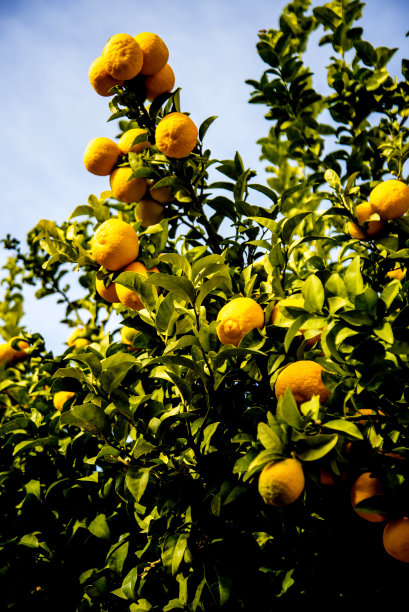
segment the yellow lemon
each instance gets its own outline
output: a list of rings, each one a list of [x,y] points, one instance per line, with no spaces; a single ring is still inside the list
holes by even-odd
[[[191,118],[181,112],[173,112],[161,119],[156,128],[155,134],[156,144],[158,148],[164,155],[178,159],[185,157],[193,150],[196,144],[198,135],[198,130]]]
[[[275,392],[277,399],[285,394],[286,390],[290,388],[298,404],[308,401],[315,395],[319,395],[321,403],[325,403],[329,399],[331,391],[322,383],[321,372],[325,369],[319,364],[310,360],[302,360],[291,363],[282,370],[278,376],[275,385]]]
[[[105,71],[102,57],[98,57],[91,64],[88,74],[90,82],[94,90],[100,95],[106,97],[113,95],[110,91],[110,89],[117,85],[122,86],[125,82],[122,80],[115,79]]]
[[[159,72],[164,67],[168,60],[169,54],[168,48],[162,39],[156,34],[149,32],[143,32],[134,37],[141,49],[143,54],[143,64],[140,72],[144,75],[151,75]]]
[[[120,33],[111,37],[103,49],[102,58],[103,64],[106,72],[116,79],[123,80],[129,80],[135,77],[141,70],[143,63],[143,53],[141,48],[134,38],[128,34]]]
[[[84,153],[84,164],[86,169],[93,174],[100,176],[105,176],[111,173],[118,160],[120,153],[118,145],[113,141],[104,137],[98,137],[89,141]]]
[[[130,224],[115,218],[111,218],[102,223],[98,228],[93,236],[91,253],[95,261],[102,266],[111,271],[115,271],[119,270],[136,259],[139,251],[139,242],[138,235]]]
[[[378,213],[381,218],[387,220],[399,218],[405,214],[409,208],[409,187],[402,181],[395,179],[380,182],[371,192],[369,198],[369,203],[373,211]]]
[[[219,325],[217,329],[217,334],[222,344],[232,344],[237,347],[244,336],[251,330],[255,328],[263,328],[264,324],[264,312],[260,305],[253,299],[246,297],[238,297],[225,304],[219,312],[217,318]]]
[[[303,469],[300,461],[295,458],[286,458],[286,459],[268,464],[264,467],[259,476],[258,489],[265,503],[280,508],[292,503],[299,498],[303,491],[305,486],[305,479]]]
[[[117,284],[117,293],[121,303],[128,308],[138,311],[144,308],[143,303],[138,294],[122,285]],[[125,267],[121,272],[129,272],[127,271],[135,272],[147,277],[149,272],[160,272],[156,267],[151,270],[147,270],[146,266],[142,262],[134,261],[134,262]]]
[[[145,194],[147,187],[147,183],[145,178],[130,178],[133,172],[129,166],[117,167],[110,175],[110,183],[112,192],[115,198],[122,202],[130,203],[139,201]]]

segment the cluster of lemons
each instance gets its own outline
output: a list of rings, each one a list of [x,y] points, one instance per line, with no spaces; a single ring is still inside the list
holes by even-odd
[[[352,222],[348,222],[348,232],[354,238],[358,240],[367,240],[372,238],[379,234],[384,227],[386,221],[401,218],[409,209],[409,187],[402,181],[395,179],[390,179],[380,183],[371,191],[368,202],[361,203],[356,206],[355,211],[358,225]]]
[[[109,176],[112,194],[118,201],[135,205],[134,210],[135,220],[147,227],[160,222],[164,213],[164,205],[174,200],[172,190],[168,187],[156,186],[155,181],[133,176],[128,154],[140,154],[151,146],[148,130],[138,127],[130,127],[121,136],[117,143],[106,137],[97,137],[89,142],[84,153],[84,165],[89,172],[99,176]],[[144,32],[133,37],[128,34],[116,34],[109,39],[100,56],[92,64],[89,71],[89,79],[96,92],[104,96],[112,95],[112,88],[138,77],[137,87],[143,87],[147,98],[151,101],[161,94],[172,91],[175,81],[173,71],[168,63],[169,51],[163,40],[156,33]],[[92,240],[92,257],[109,271],[132,271],[147,276],[149,272],[141,261],[136,261],[139,250],[138,236],[131,225],[119,219],[112,218],[102,224],[97,230]],[[172,112],[160,119],[155,130],[155,146],[163,155],[175,159],[180,159],[190,154],[196,145],[199,131],[190,117],[180,112]],[[122,286],[96,279],[96,291],[109,303],[121,303],[131,309],[139,310],[143,307],[139,296]]]
[[[13,364],[26,358],[27,356],[26,349],[29,348],[29,344],[22,340],[18,342],[18,346],[20,350],[13,348],[12,344],[15,338],[11,338],[9,341],[0,345],[0,366],[4,364],[9,365]]]
[[[168,63],[169,51],[163,40],[156,34],[148,32],[143,32],[134,37],[128,34],[120,33],[111,37],[105,46],[101,55],[93,61],[89,69],[89,79],[92,86],[98,94],[105,97],[113,94],[112,88],[116,86],[123,86],[125,82],[140,76],[138,86],[145,94],[146,99],[151,101],[161,94],[171,92],[175,83],[175,76],[171,67]]]
[[[383,532],[383,545],[387,553],[398,560],[409,563],[409,517],[400,517],[389,521],[384,515],[374,512],[356,511],[361,518],[373,523],[386,523]],[[382,482],[368,471],[361,474],[354,483],[351,490],[351,502],[353,507],[367,499],[377,496],[382,496],[384,493]]]
[[[111,218],[102,223],[96,231],[92,239],[91,252],[95,261],[111,272],[135,272],[147,277],[149,273],[159,271],[156,267],[149,271],[142,262],[137,260],[139,252],[139,238],[131,224],[116,218]],[[128,308],[139,311],[143,308],[143,304],[137,293],[121,285],[111,282],[106,285],[103,280],[96,278],[96,290],[102,298],[111,303],[121,303]]]
[[[100,95],[111,96],[111,88],[139,75],[146,90],[146,98],[151,101],[159,94],[171,91],[174,85],[173,71],[167,63],[168,49],[162,40],[155,34],[145,32],[133,38],[126,34],[118,34],[112,37],[104,48],[102,55],[92,63],[89,74],[91,84]],[[157,188],[144,178],[132,178],[132,169],[123,159],[129,152],[140,153],[151,146],[146,130],[132,127],[122,135],[118,144],[106,138],[95,138],[88,145],[83,159],[86,169],[97,175],[109,175],[112,193],[120,202],[137,203],[135,215],[145,226],[158,222],[163,212],[163,205],[172,200],[172,194],[168,188]],[[387,180],[378,184],[370,193],[369,201],[357,205],[355,212],[358,224],[349,221],[348,230],[351,236],[359,240],[367,240],[378,234],[389,220],[398,219],[409,210],[409,187],[400,180]],[[158,269],[147,270],[143,263],[137,260],[139,245],[137,234],[131,225],[118,219],[109,219],[100,225],[92,239],[92,257],[102,266],[111,272],[132,271],[147,276]],[[266,504],[278,507],[283,507],[297,500],[304,491],[305,478],[301,462],[295,456],[269,463],[261,471],[258,484],[259,492]],[[275,383],[275,394],[278,400],[290,388],[298,405],[318,395],[322,404],[328,401],[331,392],[322,381],[323,366],[311,360],[301,360],[289,364],[280,371]],[[219,312],[217,334],[222,344],[238,346],[245,335],[253,329],[265,327],[265,316],[262,307],[251,297],[238,297],[227,303]],[[155,139],[158,150],[168,157],[178,159],[185,157],[195,148],[198,131],[192,120],[184,114],[176,112],[165,116],[156,126]],[[409,563],[409,519],[404,517],[387,523],[383,533],[385,551],[398,559]],[[120,303],[133,310],[141,310],[144,306],[136,293],[114,282],[105,283],[96,279],[96,290],[107,302]],[[351,501],[353,508],[362,500],[381,493],[380,482],[368,472],[361,475],[352,487]],[[302,295],[280,301],[273,310],[270,323],[279,324],[282,317],[281,307],[303,306]],[[372,522],[383,522],[387,519],[381,514],[358,512],[360,516]],[[307,341],[311,346],[319,340],[322,330],[309,330]],[[131,345],[136,331],[132,330],[129,339],[124,330],[123,341]],[[399,269],[388,273],[393,278],[401,278],[405,272]],[[63,393],[64,402],[72,396]],[[300,330],[300,336],[307,330]]]
[[[105,46],[101,55],[92,64],[89,71],[89,79],[94,89],[102,96],[111,95],[112,88],[138,76],[141,80],[147,99],[151,101],[161,94],[172,91],[175,81],[174,73],[168,63],[169,51],[163,40],[156,33],[144,32],[133,37],[128,34],[117,34],[111,37]],[[140,153],[151,146],[146,129],[132,127],[123,133],[118,143],[108,138],[98,137],[89,141],[84,154],[84,165],[89,172],[101,176],[110,176],[110,185],[114,198],[126,203],[136,203],[135,216],[145,227],[159,222],[163,214],[163,205],[173,200],[171,189],[162,187],[154,188],[153,182],[143,178],[131,178],[133,173],[128,160],[128,153]],[[156,126],[155,139],[157,149],[169,158],[180,159],[189,155],[196,145],[198,134],[197,126],[185,113],[173,112],[163,117]]]
[[[305,487],[305,477],[302,464],[295,456],[268,463],[261,471],[258,482],[258,490],[264,502],[269,505],[280,508],[292,503],[302,495]],[[321,375],[324,369],[321,365],[311,360],[300,360],[289,364],[281,370],[276,380],[274,389],[277,400],[283,396],[287,389],[291,390],[298,405],[310,400],[314,395],[318,395],[321,404],[325,404],[330,397],[331,393],[324,383]],[[222,344],[232,344],[237,347],[244,336],[253,329],[264,327],[264,311],[255,300],[245,297],[240,297],[232,300],[220,310],[217,318],[219,322],[217,333]],[[358,515],[371,522],[387,522],[383,532],[383,545],[388,554],[401,561],[409,563],[409,517],[402,517],[388,521],[385,516],[378,513],[356,510]],[[351,490],[351,503],[354,508],[360,502],[373,496],[382,494],[381,482],[369,472],[365,472],[356,480]],[[302,295],[280,301],[273,310],[270,323],[279,323],[282,315],[280,306],[303,306]],[[317,330],[316,335],[312,337],[311,342],[318,342],[322,330]]]

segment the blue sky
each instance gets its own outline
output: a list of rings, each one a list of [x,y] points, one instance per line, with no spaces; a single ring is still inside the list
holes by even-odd
[[[0,0],[0,50],[2,81],[0,101],[0,129],[2,143],[0,227],[1,238],[9,233],[22,240],[39,219],[46,218],[61,222],[92,193],[98,194],[109,187],[108,180],[88,173],[83,166],[83,152],[88,141],[97,136],[115,137],[118,131],[115,123],[106,123],[109,113],[107,99],[97,95],[88,83],[88,67],[111,35],[122,31],[133,35],[145,31],[152,31],[162,36],[170,51],[169,62],[174,69],[177,85],[181,87],[182,110],[188,111],[198,126],[209,115],[219,115],[208,133],[207,145],[217,159],[230,158],[239,150],[245,164],[258,171],[261,181],[265,177],[256,141],[267,134],[269,125],[263,118],[264,107],[248,105],[250,89],[245,83],[246,78],[259,78],[265,66],[256,54],[257,33],[259,29],[276,28],[285,0],[195,0],[175,0],[171,3],[163,0],[69,0]],[[360,25],[364,28],[364,37],[376,46],[400,47],[400,51],[389,66],[391,73],[400,73],[400,59],[408,55],[409,3],[405,0],[368,0]],[[58,324],[64,313],[52,297],[37,302],[28,287],[25,322],[28,330],[42,333],[53,350],[61,350],[68,332]],[[325,82],[326,48],[315,47],[306,57],[306,62],[316,74],[316,82],[319,86]],[[5,262],[5,254],[0,252],[0,261]]]

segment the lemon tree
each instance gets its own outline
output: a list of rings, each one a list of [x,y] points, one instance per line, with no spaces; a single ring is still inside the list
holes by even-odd
[[[357,0],[336,0],[323,4],[295,0],[283,8],[276,29],[260,30],[257,49],[264,72],[248,81],[251,102],[266,114],[266,133],[258,139],[269,177],[262,185],[237,151],[231,159],[217,160],[206,146],[206,135],[216,118],[211,116],[198,126],[194,109],[183,109],[179,78],[167,69],[173,52],[155,32],[114,33],[90,60],[90,87],[110,101],[108,119],[118,123],[117,141],[96,136],[86,148],[85,169],[97,175],[102,191],[74,209],[67,221],[39,220],[23,246],[9,235],[2,240],[10,255],[2,274],[0,394],[0,569],[0,584],[4,608],[107,612],[249,610],[268,612],[297,603],[336,602],[371,605],[404,599],[408,575],[409,459],[409,297],[405,271],[409,260],[408,185],[409,60],[403,59],[400,75],[389,74],[387,66],[397,49],[370,44],[358,23],[365,5]],[[49,350],[46,338],[21,326],[25,284],[36,285],[36,297],[53,296],[65,305],[66,349],[57,355]],[[330,92],[318,92],[303,53],[316,39],[329,56],[326,72]],[[74,271],[82,294],[74,299],[67,272]]]

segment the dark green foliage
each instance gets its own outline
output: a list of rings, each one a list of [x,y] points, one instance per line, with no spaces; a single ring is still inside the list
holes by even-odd
[[[296,0],[283,9],[277,30],[261,31],[257,51],[267,67],[260,80],[251,80],[251,102],[265,105],[271,130],[260,142],[271,175],[266,186],[258,184],[238,152],[232,160],[214,160],[202,142],[215,117],[209,117],[199,128],[199,142],[190,156],[179,160],[166,159],[154,146],[127,157],[135,176],[148,178],[172,189],[174,199],[165,206],[164,220],[145,229],[135,220],[134,205],[114,201],[107,191],[76,208],[63,225],[42,219],[29,234],[27,251],[9,236],[2,242],[13,253],[4,269],[5,298],[0,310],[3,339],[20,338],[30,343],[26,359],[0,365],[0,588],[4,610],[131,611],[285,610],[293,603],[337,602],[378,606],[406,596],[407,566],[388,556],[382,546],[382,524],[367,523],[352,510],[349,497],[353,481],[363,471],[372,471],[382,482],[385,495],[362,502],[365,510],[383,513],[387,519],[408,515],[409,411],[409,309],[408,282],[386,276],[397,265],[408,267],[408,219],[389,220],[381,234],[368,241],[352,240],[346,225],[377,182],[392,175],[405,182],[404,165],[409,156],[407,121],[409,103],[408,60],[402,61],[402,79],[388,74],[386,66],[396,49],[374,48],[356,25],[365,4],[354,0],[338,0],[311,8],[309,0]],[[21,326],[23,283],[38,284],[37,298],[53,294],[66,303],[67,336],[76,327],[89,343],[54,356],[38,334],[28,335]],[[90,241],[97,226],[114,215],[134,225],[140,237],[140,261],[160,271],[147,277],[101,269],[90,255]],[[153,146],[156,121],[180,107],[179,91],[159,97],[147,110],[139,77],[118,88],[109,106],[122,131],[135,126],[146,128]],[[300,458],[307,479],[304,494],[283,510],[266,506],[257,490],[258,475],[265,465],[291,455]],[[326,369],[321,378],[332,394],[324,406],[317,396],[298,407],[290,390],[277,402],[274,385],[284,365],[303,359],[316,361]],[[217,315],[224,304],[239,296],[253,297],[264,309],[266,325],[245,335],[238,347],[221,345],[217,335]],[[95,291],[95,277],[123,284],[139,294],[145,308],[138,312],[115,306],[123,325],[135,331],[132,346],[103,330],[113,309]],[[302,60],[311,32],[321,31],[320,46],[332,49],[328,72],[329,94],[315,92],[312,73]],[[72,301],[66,274],[74,264],[84,296]],[[279,321],[270,319],[280,299],[302,293],[303,301],[283,307]],[[74,392],[60,414],[52,404],[56,391]],[[210,166],[219,170],[221,181],[208,183]]]

